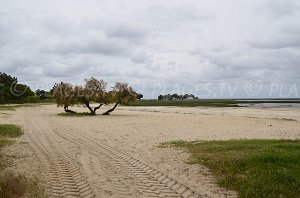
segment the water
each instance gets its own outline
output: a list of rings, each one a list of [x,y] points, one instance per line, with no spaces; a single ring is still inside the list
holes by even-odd
[[[259,108],[299,108],[300,110],[300,101],[299,99],[295,99],[287,100],[288,99],[276,100],[267,99],[265,100],[236,100],[238,101],[240,106],[250,107]],[[243,102],[247,102],[248,103],[243,103]],[[252,102],[254,103],[251,103]]]

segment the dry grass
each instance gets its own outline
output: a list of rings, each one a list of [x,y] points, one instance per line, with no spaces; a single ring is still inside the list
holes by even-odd
[[[3,175],[1,176],[0,183],[1,188],[0,189],[0,193],[1,197],[9,198],[12,197],[20,197],[25,195],[27,187],[26,186],[27,183],[26,178],[20,175],[17,176],[12,174],[13,173],[7,173],[7,172]]]
[[[10,145],[16,142],[10,138],[15,138],[23,134],[22,130],[19,126],[6,124],[4,125],[0,125],[0,197],[3,198],[29,197],[43,197],[44,195],[43,190],[38,186],[36,181],[29,179],[22,175],[16,174],[6,170],[12,164],[12,159],[7,157],[3,152],[2,148]]]

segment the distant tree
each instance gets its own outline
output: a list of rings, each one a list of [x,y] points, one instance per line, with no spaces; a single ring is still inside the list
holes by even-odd
[[[160,95],[158,97],[158,100],[185,100],[189,99],[189,100],[193,99],[194,100],[198,99],[198,97],[196,97],[192,94],[188,94],[180,95],[176,93],[172,94]]]
[[[22,84],[20,84],[16,83],[18,84],[13,84],[11,87],[11,92],[14,98],[17,99],[23,99],[29,96],[34,96],[34,92],[31,90],[29,86]]]
[[[4,73],[0,72],[0,103],[4,103],[9,101],[12,100],[14,96],[12,95],[11,91],[11,87],[12,85],[17,83],[17,78],[11,76]]]
[[[110,109],[106,111],[103,115],[108,115],[115,110],[115,109],[118,105],[119,104],[126,105],[131,102],[136,101],[137,97],[137,93],[133,90],[134,89],[127,84],[128,83],[123,83],[117,82],[113,88],[113,90],[107,93],[107,96],[106,96],[110,102],[110,103],[115,102],[115,105]]]
[[[191,93],[189,97],[194,100],[197,98],[192,94]]]
[[[143,98],[143,94],[137,94],[137,99],[140,100]]]
[[[158,100],[164,100],[164,96],[163,95],[159,95],[158,98]]]
[[[41,90],[39,89],[38,88],[35,92],[36,95],[39,96],[40,96],[40,94]]]
[[[38,98],[34,96],[34,92],[30,89],[30,87],[24,84],[18,83],[18,82],[17,78],[12,76],[5,73],[0,72],[0,103],[16,103],[33,102],[37,102]]]
[[[35,95],[39,97],[41,100],[45,100],[47,97],[47,92],[45,90],[41,90],[39,89],[35,91]]]
[[[179,97],[177,93],[173,94],[172,93],[171,98],[172,100],[176,100],[180,98]]]
[[[13,76],[8,75],[5,73],[0,72],[0,85],[8,86],[9,87],[13,84],[17,84],[17,82],[18,82],[16,77],[11,77]]]
[[[186,100],[189,96],[189,94],[184,94],[183,96],[183,100]]]
[[[0,84],[0,103],[4,103],[12,99],[12,96],[10,92],[10,88],[6,86]]]

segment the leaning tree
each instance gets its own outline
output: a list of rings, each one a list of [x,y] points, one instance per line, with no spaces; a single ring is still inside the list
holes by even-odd
[[[106,92],[105,87],[106,89],[106,82],[103,80],[98,80],[92,77],[89,79],[85,79],[85,84],[80,86],[74,86],[68,83],[65,83],[55,84],[53,90],[54,97],[56,100],[58,106],[63,106],[66,112],[71,113],[77,113],[69,109],[69,106],[71,106],[75,104],[82,104],[86,106],[90,111],[91,115],[95,115],[97,110],[102,106],[102,105],[107,103],[107,101],[104,97]],[[95,107],[91,107],[92,102],[99,104]]]
[[[119,105],[117,104],[126,105],[131,102],[136,101],[137,97],[137,94],[133,89],[128,83],[125,83],[117,82],[111,91],[106,94],[106,99],[111,103],[115,103],[115,105],[110,109],[106,111],[103,115],[108,115],[115,110],[115,108]]]
[[[114,107],[102,114],[105,115],[109,115],[113,111],[114,111],[118,104],[127,105],[128,103],[137,99],[137,93],[126,83],[119,83],[121,82],[116,83],[112,90],[107,92],[106,89],[107,83],[103,80],[98,80],[92,77],[90,79],[86,79],[84,84],[80,86],[73,86],[72,84],[66,83],[55,84],[53,88],[53,94],[58,106],[63,106],[65,111],[69,113],[77,113],[69,109],[69,107],[78,104],[82,104],[86,106],[90,111],[91,115],[95,115],[97,110],[102,106],[110,104],[115,103]],[[97,106],[93,107],[92,108],[91,104],[96,102]]]
[[[76,112],[69,109],[69,107],[74,105],[74,104],[78,103],[76,90],[75,89],[72,84],[62,82],[59,84],[55,84],[53,88],[53,95],[56,101],[58,107],[60,106],[64,107],[65,112],[70,113],[76,113]]]

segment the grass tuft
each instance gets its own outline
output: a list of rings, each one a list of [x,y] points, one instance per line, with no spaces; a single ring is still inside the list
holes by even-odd
[[[21,128],[18,126],[10,124],[1,124],[0,127],[0,136],[4,137],[13,138],[17,137],[23,134],[22,128]]]
[[[170,147],[183,148],[191,153],[191,157],[188,163],[193,164],[201,164],[206,166],[212,170],[216,177],[219,185],[238,192],[240,197],[296,197],[300,195],[300,140],[231,140],[227,141],[207,141],[197,142],[175,141],[161,144],[160,147]]]
[[[0,189],[0,194],[4,197],[8,197],[6,198],[13,197],[19,197],[23,196],[26,192],[26,187],[27,189],[26,182],[27,184],[26,178],[20,175],[16,176],[11,173],[6,173],[6,174],[2,176],[0,180],[0,184],[1,188]]]
[[[9,198],[22,197],[30,197],[41,198],[45,197],[44,189],[42,189],[39,185],[37,180],[33,179],[29,179],[24,176],[19,174],[17,175],[10,172],[6,172],[1,174],[0,181],[0,193],[1,197]]]
[[[9,145],[13,143],[14,143],[14,141],[6,139],[4,139],[0,138],[0,148],[4,146]]]

